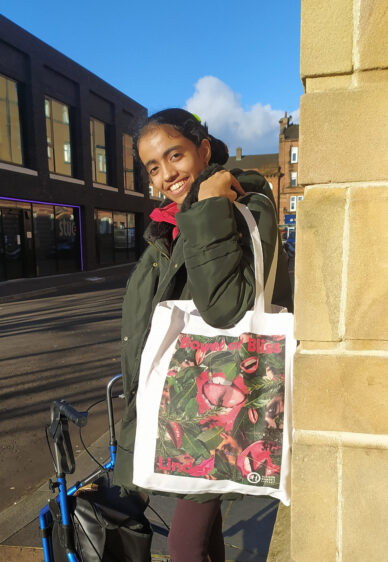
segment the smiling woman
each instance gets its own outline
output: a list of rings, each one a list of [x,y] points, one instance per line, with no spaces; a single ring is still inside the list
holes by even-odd
[[[127,406],[121,429],[114,480],[126,493],[138,489],[133,483],[133,454],[136,429],[136,396],[141,356],[149,331],[155,306],[165,300],[193,299],[195,306],[206,323],[219,328],[228,328],[236,324],[253,305],[255,296],[254,261],[249,230],[244,218],[233,203],[237,198],[250,209],[257,222],[262,242],[264,261],[264,277],[266,281],[274,254],[278,233],[271,189],[264,178],[256,172],[226,171],[221,167],[228,159],[227,146],[221,141],[214,138],[195,116],[181,109],[169,109],[151,116],[140,128],[135,140],[135,155],[147,171],[151,184],[166,197],[159,208],[154,210],[144,236],[149,245],[129,280],[123,306],[122,343],[122,369]],[[232,496],[203,493],[179,497],[168,540],[172,562],[221,562],[225,560],[220,502]],[[251,376],[251,364],[242,363],[243,374],[237,373],[233,381],[227,381],[221,372],[218,377],[205,373],[186,382],[190,388],[197,389],[201,410],[198,414],[215,423],[208,409],[214,406],[224,410],[216,416],[228,418],[226,428],[231,428],[239,411],[245,404],[244,376]],[[273,303],[292,308],[290,287],[285,258],[280,248]],[[165,439],[176,447],[173,462],[182,463],[182,429],[176,420],[169,420]],[[230,458],[231,436],[225,433],[222,453]],[[212,467],[199,464],[194,468],[207,476]],[[196,363],[205,354],[206,350],[192,350]],[[169,403],[170,395],[167,387],[161,405],[162,410]],[[175,371],[171,368],[170,376],[173,381]],[[195,365],[191,359],[185,366]]]

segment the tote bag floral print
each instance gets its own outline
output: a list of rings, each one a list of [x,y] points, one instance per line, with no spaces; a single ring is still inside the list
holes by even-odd
[[[236,204],[248,222],[254,246],[257,288],[255,306],[231,329],[216,329],[206,324],[196,310],[193,301],[167,301],[158,305],[154,314],[150,333],[142,356],[137,401],[137,423],[134,462],[134,484],[149,489],[179,494],[198,493],[222,493],[233,492],[256,495],[270,495],[289,505],[289,481],[291,418],[291,371],[295,342],[293,335],[293,316],[288,313],[264,313],[263,264],[260,237],[253,217],[245,206]]]

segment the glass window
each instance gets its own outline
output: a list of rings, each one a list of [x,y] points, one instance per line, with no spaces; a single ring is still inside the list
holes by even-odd
[[[34,238],[36,265],[37,276],[42,276],[56,273],[56,249],[55,232],[54,207],[50,205],[45,205],[33,204],[33,218]]]
[[[70,143],[65,143],[64,146],[64,162],[69,163],[71,163],[71,148]]]
[[[21,133],[17,84],[16,82],[1,75],[0,76],[0,160],[17,164],[23,164],[22,150],[21,145]]]
[[[298,147],[291,147],[291,163],[297,163],[298,161]]]
[[[135,214],[133,213],[127,213],[127,236],[129,253],[129,257],[134,259],[135,257],[135,245],[136,247],[135,240]]]
[[[114,237],[115,255],[115,263],[125,263],[135,259],[135,213],[127,213],[113,212]]]
[[[303,200],[304,196],[302,195],[298,196],[297,197],[298,202],[299,201]]]
[[[96,215],[97,247],[99,263],[102,265],[110,265],[114,263],[114,248],[113,225],[112,211],[100,210],[96,210]]]
[[[296,230],[295,226],[291,226],[293,227],[287,227],[287,238],[293,237],[294,238],[295,238],[295,234]]]
[[[132,137],[127,134],[123,134],[123,160],[124,182],[124,190],[134,190],[134,180],[133,157],[133,144]]]
[[[149,192],[150,198],[151,196],[160,198],[164,199],[165,198],[163,194],[159,191],[152,185],[150,183],[149,188]]]
[[[97,209],[95,212],[97,239],[98,258],[101,265],[109,265],[115,263],[125,263],[136,260],[135,251],[135,214],[117,211],[113,211]]]
[[[291,186],[295,187],[296,185],[297,187],[297,172],[291,172]]]
[[[296,196],[291,196],[290,199],[290,211],[296,211]]]
[[[98,183],[107,184],[107,174],[106,151],[106,137],[105,124],[91,117],[90,122],[91,154],[92,160],[92,175],[93,181]]]
[[[61,273],[77,271],[79,268],[79,249],[77,231],[77,225],[75,219],[74,209],[70,207],[65,207],[55,206],[56,238],[56,248],[57,270]]]
[[[71,176],[72,172],[69,114],[69,109],[67,105],[50,98],[45,97],[45,104],[46,128],[48,162],[49,166],[49,171],[64,175]]]
[[[114,239],[115,263],[125,263],[127,260],[127,218],[126,213],[113,212],[113,217]]]

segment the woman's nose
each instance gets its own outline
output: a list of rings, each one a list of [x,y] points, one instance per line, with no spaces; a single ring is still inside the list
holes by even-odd
[[[167,162],[162,165],[163,174],[163,179],[168,182],[171,181],[177,177],[178,173],[172,163],[168,162]]]

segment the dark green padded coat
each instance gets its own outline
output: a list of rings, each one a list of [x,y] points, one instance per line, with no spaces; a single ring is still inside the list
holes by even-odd
[[[250,234],[245,221],[241,214],[227,198],[215,197],[193,203],[188,210],[180,211],[176,216],[179,229],[179,236],[172,243],[171,228],[166,223],[151,223],[144,236],[149,245],[143,254],[128,281],[123,306],[122,333],[122,369],[126,407],[119,438],[116,465],[114,472],[114,483],[121,486],[123,491],[138,490],[132,483],[132,469],[136,422],[136,395],[141,355],[150,327],[154,308],[160,301],[192,298],[203,319],[210,325],[220,328],[232,327],[254,304],[255,284]],[[268,275],[278,234],[272,192],[264,177],[257,173],[234,170],[233,173],[246,191],[246,195],[239,198],[239,202],[246,204],[256,219],[261,237],[264,257],[264,275],[266,280]],[[279,257],[273,302],[292,309],[291,290],[288,274],[286,256],[279,244]],[[213,494],[181,496],[199,503],[218,497]],[[161,224],[167,227],[167,236],[161,235]],[[229,494],[221,499],[229,499],[237,496]]]

